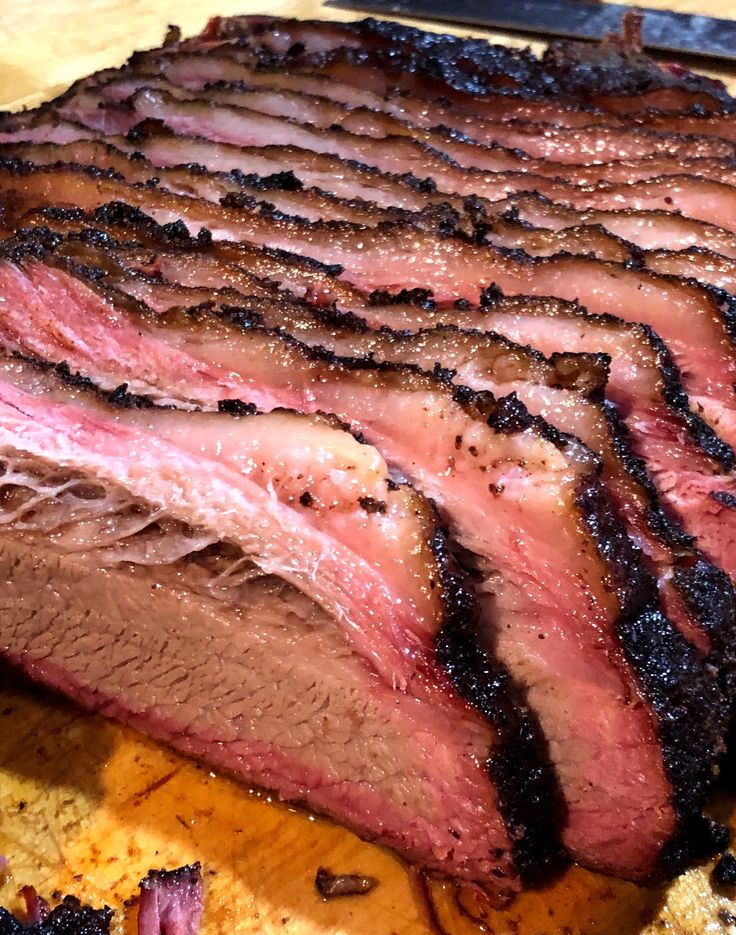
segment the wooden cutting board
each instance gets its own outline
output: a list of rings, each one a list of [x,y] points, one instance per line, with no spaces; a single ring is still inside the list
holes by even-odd
[[[207,904],[203,935],[434,935],[425,906],[401,861],[386,850],[362,842],[340,827],[275,803],[150,742],[135,733],[23,685],[8,681],[0,686],[0,854],[10,858],[10,872],[0,890],[0,904],[17,905],[17,887],[32,883],[46,896],[57,890],[121,910],[116,917],[117,933],[134,932],[134,911],[123,911],[123,903],[137,892],[137,883],[151,867],[173,867],[200,859],[205,873]],[[38,104],[86,72],[121,63],[133,49],[159,45],[167,23],[179,23],[187,35],[201,28],[210,14],[251,12],[350,19],[351,14],[324,9],[316,2],[217,0],[213,5],[195,0],[50,0],[0,0],[0,109]],[[706,935],[736,931],[736,893],[714,893],[709,882],[710,865],[685,874],[667,889],[645,890],[573,869],[547,890],[523,895],[509,910],[496,912],[486,921],[494,935]],[[314,874],[321,864],[341,873],[355,871],[377,877],[381,884],[368,896],[324,903],[314,891]],[[451,886],[433,883],[432,891],[445,928],[453,935],[477,935],[479,927],[462,919],[453,907]],[[731,0],[680,1],[676,8],[726,16],[735,13]],[[736,828],[734,805],[724,798],[713,804],[714,812]],[[522,45],[525,39],[495,35],[496,39]],[[721,75],[733,85],[736,73]]]

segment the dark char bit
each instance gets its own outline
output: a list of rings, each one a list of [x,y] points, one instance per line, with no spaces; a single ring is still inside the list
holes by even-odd
[[[729,854],[724,854],[717,863],[713,870],[712,877],[715,884],[719,886],[732,886],[736,885],[736,856]]]
[[[378,500],[370,496],[361,496],[358,501],[362,509],[369,513],[386,513],[387,505],[384,501]]]

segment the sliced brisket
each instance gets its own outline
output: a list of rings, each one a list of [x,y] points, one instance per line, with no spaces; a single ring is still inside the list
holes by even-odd
[[[301,409],[334,411],[381,448],[392,463],[436,500],[478,578],[481,646],[489,640],[523,689],[544,730],[567,807],[565,842],[578,860],[637,878],[651,874],[654,862],[672,851],[678,813],[692,809],[691,792],[708,780],[710,758],[704,749],[698,762],[682,746],[683,731],[665,716],[666,696],[679,698],[676,721],[690,709],[693,689],[711,712],[713,729],[720,716],[713,686],[689,645],[655,609],[634,553],[617,525],[594,478],[596,466],[587,450],[534,421],[513,397],[501,401],[450,388],[439,379],[405,367],[336,359],[257,327],[242,328],[226,320],[174,312],[149,320],[119,298],[114,302],[68,272],[14,254],[3,264],[3,293],[10,298],[6,347],[55,354],[111,386],[130,381],[165,399],[176,386],[180,400],[212,407],[222,398],[254,399],[261,407],[296,405]],[[51,294],[68,331],[63,352],[54,349],[46,311]],[[460,687],[478,699],[453,661],[453,649],[441,640],[439,654]],[[605,721],[572,717],[584,698]],[[643,661],[657,647],[666,648],[667,662]],[[633,854],[626,829],[636,823],[639,846]],[[680,771],[687,769],[687,800],[679,796]],[[691,673],[678,689],[676,671]],[[94,352],[88,342],[94,332],[99,337]],[[560,582],[569,595],[560,602]],[[104,324],[113,313],[116,327]],[[13,306],[20,317],[12,324]]]

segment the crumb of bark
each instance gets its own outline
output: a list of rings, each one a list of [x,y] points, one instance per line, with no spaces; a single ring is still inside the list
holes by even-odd
[[[329,899],[346,896],[365,895],[374,889],[378,884],[378,880],[373,877],[353,873],[347,874],[334,874],[325,868],[321,866],[316,873],[315,886],[320,895],[325,899]]]

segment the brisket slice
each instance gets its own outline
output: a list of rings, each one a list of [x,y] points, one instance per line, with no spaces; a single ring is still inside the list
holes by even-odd
[[[735,359],[732,344],[732,298],[712,288],[581,256],[532,259],[524,256],[506,255],[462,238],[424,231],[411,224],[386,224],[373,231],[347,224],[307,224],[241,208],[237,210],[146,187],[130,185],[83,167],[29,167],[13,163],[0,166],[0,191],[10,212],[52,205],[75,205],[89,211],[111,200],[121,200],[143,209],[161,223],[184,219],[191,233],[207,228],[214,237],[286,249],[326,263],[338,263],[343,267],[341,276],[366,294],[376,289],[429,288],[438,302],[446,304],[459,299],[477,302],[484,287],[493,282],[508,293],[546,295],[578,300],[594,312],[610,312],[632,322],[642,321],[654,328],[667,344],[679,368],[694,411],[701,414],[729,445],[736,442]]]
[[[531,256],[550,257],[562,253],[583,255],[643,268],[659,273],[697,281],[732,293],[736,292],[736,259],[698,246],[689,246],[679,249],[642,250],[608,231],[601,224],[602,218],[596,218],[598,224],[585,222],[574,226],[557,228],[535,227],[528,220],[520,220],[521,212],[516,212],[513,206],[508,212],[482,221],[483,241],[510,250],[521,250]],[[633,213],[627,212],[628,219],[634,227]],[[640,223],[647,223],[640,214]],[[646,236],[651,237],[651,229]]]
[[[414,330],[452,322],[462,327],[495,331],[519,343],[532,345],[550,356],[560,348],[573,353],[607,353],[610,359],[610,370],[605,397],[614,404],[627,429],[632,449],[644,462],[665,507],[696,540],[701,550],[736,582],[736,570],[732,544],[736,539],[736,529],[734,457],[689,409],[676,370],[664,345],[649,329],[608,316],[592,316],[574,306],[552,300],[503,299],[485,309],[442,309],[380,304],[364,311],[370,325]]]
[[[154,185],[177,194],[189,195],[231,207],[263,205],[259,210],[273,210],[280,215],[301,217],[310,220],[344,220],[367,226],[375,226],[384,221],[407,219],[408,213],[399,208],[384,208],[359,198],[343,199],[316,188],[305,188],[293,173],[280,171],[263,176],[245,175],[239,170],[212,173],[196,163],[168,168],[155,166],[122,139],[115,139],[115,143],[130,149],[130,156],[114,145],[97,140],[81,140],[62,145],[25,143],[0,145],[0,157],[16,158],[36,165],[75,164],[90,166],[114,172],[127,182]],[[438,219],[445,213],[457,224],[456,215],[448,208],[444,213],[440,206],[427,205],[423,209],[429,218],[436,211]]]
[[[6,360],[0,369],[0,448],[3,470],[1,560],[5,576],[2,654],[35,678],[246,779],[277,790],[284,798],[302,801],[436,869],[512,890],[519,885],[516,836],[544,834],[545,815],[535,815],[530,826],[507,825],[508,817],[523,814],[503,799],[516,791],[504,784],[510,736],[521,719],[503,697],[503,673],[478,651],[460,618],[448,619],[442,640],[468,639],[462,663],[486,666],[465,675],[484,680],[480,692],[499,725],[509,716],[506,738],[459,698],[435,662],[429,631],[405,630],[396,615],[377,612],[371,624],[365,575],[376,575],[351,549],[389,541],[402,525],[431,562],[422,573],[442,590],[432,546],[431,512],[400,507],[417,494],[394,485],[381,456],[325,417],[306,417],[286,411],[250,416],[245,405],[209,414],[158,409],[120,388],[111,394],[95,394],[88,382],[28,364]],[[384,504],[384,511],[365,508],[367,501]]]
[[[291,70],[291,62],[277,60],[264,63],[250,51],[231,50],[230,56],[211,53],[178,55],[141,62],[133,69],[114,70],[83,81],[80,90],[107,83],[112,99],[123,99],[126,82],[129,89],[162,76],[172,83],[215,99],[219,103],[238,103],[237,89],[242,90],[242,105],[295,117],[300,122],[326,126],[343,122],[346,108],[353,112],[345,125],[347,129],[364,126],[370,135],[410,134],[436,146],[451,155],[463,152],[463,139],[488,146],[509,141],[502,137],[509,123],[528,134],[550,135],[564,143],[571,138],[571,127],[585,140],[599,128],[603,137],[613,143],[621,132],[635,126],[649,134],[654,131],[685,136],[721,137],[734,142],[734,116],[690,116],[646,114],[620,119],[605,114],[570,110],[562,112],[562,126],[551,114],[532,116],[512,113],[482,116],[475,108],[467,111],[436,99],[430,102],[390,89],[381,95],[365,89],[371,87],[370,65],[325,67],[323,62],[297,65],[297,71]],[[457,154],[460,163],[490,168],[517,168],[527,157],[514,151],[488,154],[499,163],[465,163]],[[282,99],[278,111],[271,110],[279,93]],[[608,154],[611,158],[622,158],[618,150]],[[542,174],[553,175],[554,163]],[[409,131],[402,123],[424,133]],[[563,169],[570,159],[560,162]],[[295,106],[301,94],[301,107]],[[464,148],[472,155],[472,147]],[[386,119],[376,116],[379,111]]]
[[[601,403],[608,365],[605,355],[555,355],[552,359],[493,334],[460,331],[449,326],[424,329],[416,334],[389,330],[371,331],[362,319],[331,313],[265,290],[248,296],[238,268],[208,255],[186,263],[178,252],[120,246],[103,238],[72,239],[58,245],[55,251],[105,275],[105,281],[159,312],[188,307],[193,315],[215,311],[244,324],[255,322],[282,329],[310,346],[320,346],[340,355],[415,364],[431,372],[436,366],[451,372],[456,383],[503,396],[516,393],[528,409],[561,430],[578,437],[602,457],[602,480],[633,541],[642,549],[647,565],[658,584],[662,606],[684,635],[721,668],[729,679],[734,604],[729,581],[692,548],[692,541],[664,515],[654,486],[640,463],[630,454],[627,437],[612,408]],[[699,605],[698,592],[711,593],[715,584],[725,596],[714,618],[711,596],[705,606]],[[182,278],[191,285],[177,285]]]
[[[656,272],[707,282],[736,295],[736,259],[709,251],[698,246],[694,246],[685,250],[677,251],[661,250],[647,252],[645,259],[646,266]]]
[[[600,224],[616,235],[645,249],[688,247],[697,244],[728,255],[736,255],[736,238],[733,233],[708,223],[679,216],[672,211],[679,206],[678,191],[662,194],[663,209],[578,210],[549,201],[539,194],[512,194],[496,204],[475,196],[471,200],[437,190],[433,183],[425,184],[406,176],[392,176],[373,168],[357,167],[351,162],[329,154],[309,153],[296,147],[269,146],[259,149],[240,147],[179,135],[153,121],[137,126],[126,141],[115,139],[115,144],[127,151],[138,150],[157,166],[175,166],[192,159],[212,171],[238,170],[248,174],[262,175],[280,172],[292,172],[306,184],[329,189],[348,199],[363,198],[384,207],[394,206],[415,211],[444,201],[459,212],[477,216],[480,225],[509,211],[537,226],[559,229],[580,224]],[[669,180],[661,179],[662,184],[670,184]]]
[[[608,231],[601,224],[625,227],[625,232],[643,242],[685,244],[708,241],[727,252],[736,252],[736,237],[710,225],[692,224],[662,212],[583,213],[582,217],[565,207],[527,196],[507,199],[508,209],[497,214],[456,217],[449,208],[428,204],[422,207],[422,217],[414,220],[427,226],[457,227],[472,230],[490,244],[511,249],[520,249],[532,256],[552,256],[560,252],[589,255],[617,262],[632,262],[657,272],[671,273],[729,290],[732,285],[727,259],[703,249],[680,259],[670,252],[652,257]],[[138,151],[128,156],[118,148],[135,149],[122,138],[115,138],[115,146],[100,141],[82,140],[61,145],[24,143],[0,145],[0,155],[44,165],[66,162],[113,170],[129,182],[155,183],[160,187],[178,194],[193,195],[232,207],[254,207],[260,202],[260,212],[274,209],[281,215],[293,213],[308,220],[345,220],[373,227],[387,220],[409,219],[400,209],[381,208],[359,198],[341,199],[319,190],[303,188],[290,169],[262,177],[236,171],[208,173],[199,165],[154,166]],[[172,137],[171,142],[182,158],[188,145],[185,138]],[[413,193],[417,207],[423,199],[419,193]],[[534,228],[531,221],[555,227]]]
[[[193,257],[158,245],[157,249],[118,246],[103,232],[88,231],[86,235],[57,245],[57,252],[106,275],[106,281],[158,311],[197,306],[199,312],[213,309],[229,315],[228,306],[236,306],[238,321],[262,321],[270,327],[281,327],[306,344],[324,347],[343,356],[359,356],[416,364],[429,371],[437,366],[453,372],[456,382],[500,396],[516,393],[529,409],[562,430],[575,435],[603,457],[603,481],[633,540],[639,545],[659,586],[661,599],[668,615],[703,652],[712,647],[727,669],[732,644],[733,598],[727,579],[692,549],[692,543],[663,513],[650,478],[629,452],[628,435],[614,409],[599,402],[605,383],[601,369],[608,357],[597,355],[554,354],[549,362],[528,347],[515,346],[494,334],[462,333],[433,326],[413,335],[424,313],[419,307],[401,315],[374,306],[365,313],[382,326],[381,334],[368,330],[364,320],[321,310],[260,287],[255,294],[247,294],[252,282],[237,265],[208,254]],[[635,372],[647,352],[656,376],[659,360],[647,336],[630,327],[628,334],[618,334],[618,344],[600,339],[607,352],[628,355],[628,368]],[[695,449],[708,478],[716,472],[728,491],[734,487],[720,467]],[[382,314],[402,328],[401,332],[386,329]],[[488,328],[480,311],[473,322],[474,327]],[[724,523],[721,533],[727,543],[734,537]],[[596,328],[589,326],[589,345],[594,347]],[[681,418],[672,412],[669,424],[679,426]],[[685,451],[687,461],[693,465],[693,452]],[[454,314],[445,312],[445,320],[452,320]],[[724,598],[713,602],[716,591]],[[621,372],[621,361],[613,365]],[[653,385],[661,393],[661,382]]]
[[[514,397],[496,401],[488,394],[479,396],[405,366],[343,360],[254,326],[244,331],[235,324],[212,316],[195,320],[183,312],[154,317],[125,299],[105,294],[68,270],[23,257],[16,246],[2,266],[7,348],[49,352],[112,386],[133,380],[161,398],[170,398],[173,384],[183,401],[212,407],[223,397],[255,399],[261,407],[297,404],[300,409],[334,411],[381,448],[389,461],[436,501],[477,577],[480,638],[491,643],[525,692],[544,732],[565,800],[567,816],[563,839],[577,860],[636,878],[651,875],[656,862],[680,846],[671,845],[685,801],[678,790],[700,790],[710,772],[710,755],[703,749],[702,704],[720,720],[714,684],[701,668],[693,649],[652,605],[652,591],[595,478],[596,462],[580,443],[560,436],[528,414]],[[696,759],[679,721],[691,708],[687,671],[698,684],[698,738],[701,748]],[[598,715],[581,720],[576,715],[583,703]],[[453,674],[452,655],[440,646],[440,656]],[[54,346],[62,321],[66,335],[63,349]],[[679,784],[683,767],[688,773],[687,783]],[[677,711],[664,709],[677,697]],[[718,743],[713,730],[707,744]],[[637,847],[630,847],[635,826]]]
[[[288,53],[291,69],[298,67],[304,56],[323,56],[336,53],[346,57],[374,58],[376,70],[384,80],[380,90],[398,85],[431,99],[450,94],[455,105],[463,103],[481,113],[487,98],[497,105],[498,95],[504,93],[514,100],[544,100],[546,105],[560,109],[560,104],[585,102],[615,113],[670,106],[677,110],[696,103],[713,109],[728,108],[733,104],[722,83],[679,68],[663,67],[644,55],[607,41],[598,44],[562,42],[552,44],[539,60],[528,51],[488,44],[485,40],[464,39],[370,19],[348,24],[290,20],[274,17],[215,17],[200,36],[180,43],[171,49],[209,49],[232,46],[262,48],[279,57]],[[150,53],[137,53],[134,59],[150,57]]]
[[[490,208],[491,217],[496,213],[503,213],[536,227],[560,230],[582,224],[595,224],[603,226],[606,230],[643,249],[687,249],[693,246],[699,246],[727,256],[736,257],[736,237],[733,232],[706,222],[690,219],[668,211],[624,209],[607,211],[585,210],[580,211],[565,205],[552,202],[537,194],[511,195]]]

